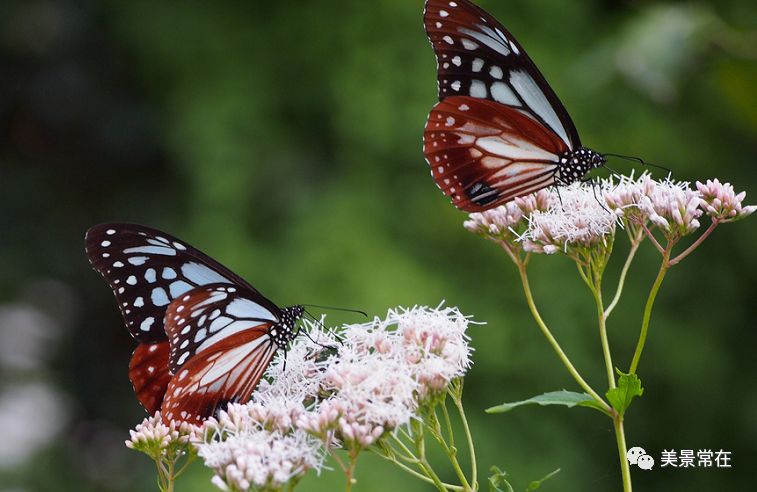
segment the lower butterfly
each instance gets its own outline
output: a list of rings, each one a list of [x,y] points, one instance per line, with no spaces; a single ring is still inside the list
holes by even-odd
[[[133,353],[129,368],[129,376],[138,399],[149,413],[160,410],[164,422],[179,421],[199,424],[231,402],[244,402],[248,400],[278,349],[284,350],[297,334],[295,326],[305,311],[302,306],[279,308],[243,279],[205,254],[184,242],[161,231],[134,224],[112,223],[94,226],[86,233],[86,251],[92,267],[106,279],[114,294],[127,327],[139,344]]]

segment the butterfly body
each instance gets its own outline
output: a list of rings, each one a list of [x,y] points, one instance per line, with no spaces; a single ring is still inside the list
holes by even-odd
[[[490,209],[516,198],[549,186],[566,185],[582,179],[587,172],[604,164],[605,157],[582,145],[577,130],[561,102],[517,40],[491,15],[467,0],[427,0],[424,15],[425,27],[437,58],[438,90],[439,102],[430,112],[424,133],[424,153],[437,185],[452,199],[454,205],[463,210],[473,212]]]
[[[161,231],[137,225],[113,223],[95,226],[86,233],[86,251],[92,265],[109,283],[130,333],[138,342],[129,367],[129,376],[140,403],[151,413],[160,410],[165,421],[177,420],[199,423],[231,402],[247,402],[277,350],[284,350],[297,334],[296,323],[305,311],[302,306],[279,308],[244,280],[208,256],[184,242]]]

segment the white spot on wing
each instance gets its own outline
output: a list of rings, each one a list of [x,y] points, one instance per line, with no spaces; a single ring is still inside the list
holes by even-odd
[[[189,262],[182,265],[181,270],[182,274],[190,281],[196,284],[201,285],[213,283],[230,283],[229,280],[207,266],[194,262]]]
[[[470,93],[471,96],[477,98],[487,98],[487,91],[486,86],[484,82],[479,80],[474,80],[471,82]]]
[[[232,319],[224,316],[220,316],[212,321],[209,327],[209,332],[214,333],[232,322]]]
[[[491,93],[494,100],[503,104],[514,106],[520,106],[520,102],[517,97],[507,84],[500,82],[495,82],[491,87]]]
[[[180,296],[193,288],[190,284],[181,280],[177,280],[179,281],[172,282],[169,287],[170,293],[172,298],[176,298]]]
[[[462,27],[458,27],[458,31],[471,37],[480,42],[504,56],[509,55],[511,51],[508,44],[505,44],[501,38],[491,29],[485,26],[478,26],[481,31],[478,31]]]
[[[124,252],[126,254],[136,253],[149,254],[156,254],[170,256],[175,256],[177,253],[175,249],[169,247],[153,246],[142,246],[138,247],[134,247],[125,249]]]
[[[484,60],[480,58],[475,58],[472,63],[472,70],[475,72],[480,72],[482,69],[484,65]]]
[[[274,322],[278,320],[270,311],[259,304],[248,299],[238,298],[229,303],[225,311],[230,315],[240,318],[249,318],[269,320]]]
[[[145,332],[149,331],[151,327],[155,320],[153,317],[148,317],[144,319],[140,325],[140,329]]]
[[[152,289],[151,296],[151,300],[154,305],[159,307],[169,304],[169,299],[164,289],[160,287]]]
[[[479,46],[478,44],[466,38],[462,38],[462,43],[464,48],[470,51],[477,49]]]

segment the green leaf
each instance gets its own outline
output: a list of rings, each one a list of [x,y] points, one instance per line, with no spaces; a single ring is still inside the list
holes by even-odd
[[[529,491],[537,490],[542,484],[544,482],[548,480],[561,471],[562,469],[558,468],[540,479],[535,481],[531,482],[526,489],[526,492],[531,492]]]
[[[542,406],[553,405],[561,405],[571,408],[577,406],[589,407],[604,412],[601,406],[588,394],[562,390],[560,391],[550,392],[525,400],[509,403],[504,403],[500,405],[486,409],[486,413],[494,414],[507,412],[519,406],[537,404]]]
[[[490,470],[492,474],[489,478],[489,492],[514,492],[514,490],[505,477],[507,476],[507,472],[500,470],[497,466],[492,466]],[[505,487],[504,491],[500,486],[501,487]]]
[[[640,380],[636,374],[626,374],[616,369],[616,371],[619,377],[616,388],[608,390],[606,396],[612,407],[621,415],[623,415],[635,397],[642,395],[644,391]]]

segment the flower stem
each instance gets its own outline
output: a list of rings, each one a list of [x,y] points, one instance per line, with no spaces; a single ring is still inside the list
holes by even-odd
[[[646,225],[647,224],[642,224],[643,231],[647,234],[646,235],[650,240],[657,250],[662,254],[664,254],[665,250],[660,244]]]
[[[348,466],[345,471],[346,479],[346,483],[345,492],[350,492],[353,486],[356,482],[354,476],[354,472],[356,465],[358,456],[360,449],[356,448],[349,450],[349,458],[350,462]]]
[[[643,238],[643,230],[640,229],[637,233],[636,237],[632,238],[631,245],[628,256],[621,271],[616,292],[613,299],[610,304],[605,310],[604,314],[605,320],[609,318],[610,315],[617,305],[621,297],[623,290],[626,277],[632,263],[638,250]]]
[[[614,389],[616,385],[611,352],[609,346],[609,342],[607,334],[606,319],[601,290],[601,273],[599,273],[595,279],[594,295],[597,308],[598,322],[599,326],[602,349],[605,362],[609,388]]]
[[[431,478],[416,471],[395,458],[386,455],[373,448],[369,448],[373,453],[395,464],[408,473],[425,482],[436,485],[436,483]],[[440,482],[444,489],[459,492],[463,492],[464,490],[462,486],[461,486]]]
[[[670,245],[663,253],[663,259],[656,279],[651,289],[645,306],[640,334],[629,370],[629,374],[635,374],[638,366],[639,362],[645,343],[649,327],[654,302],[663,280],[670,266],[669,262],[670,256]]]
[[[474,491],[478,489],[477,476],[477,467],[474,443],[472,437],[465,413],[461,397],[462,389],[461,387],[458,395],[454,392],[450,392],[461,419],[469,450],[469,456],[471,464],[471,476],[472,490]],[[462,381],[458,384],[462,385]]]
[[[615,431],[621,469],[623,484],[623,492],[632,492],[632,484],[629,464],[627,458],[627,447],[624,430],[623,421],[623,416],[617,413],[613,418],[613,422]]]
[[[533,299],[528,280],[525,266],[521,263],[517,263],[520,276],[527,302],[533,317],[544,335],[568,371],[581,388],[600,404],[606,413],[611,413],[612,409],[591,387],[581,376],[563,350],[541,317]]]
[[[669,266],[673,266],[681,261],[694,251],[708,236],[712,233],[719,223],[716,219],[712,219],[712,223],[704,233],[688,248],[683,252],[673,259],[669,261]]]

